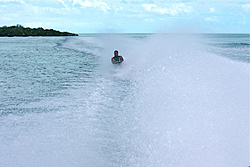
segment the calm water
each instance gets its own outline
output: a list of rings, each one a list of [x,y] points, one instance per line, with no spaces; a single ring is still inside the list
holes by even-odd
[[[225,166],[249,166],[249,86],[250,40],[249,35],[239,34],[203,34],[197,35],[143,34],[84,34],[78,37],[56,37],[0,38],[0,166],[17,167],[28,167],[39,166],[44,167],[59,166],[78,167],[89,166],[184,166]],[[116,48],[125,59],[121,67],[115,67],[109,62]]]

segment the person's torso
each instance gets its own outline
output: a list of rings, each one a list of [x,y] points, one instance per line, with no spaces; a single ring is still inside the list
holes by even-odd
[[[121,63],[122,61],[121,56],[116,56],[112,58],[114,58],[114,59],[117,63]]]

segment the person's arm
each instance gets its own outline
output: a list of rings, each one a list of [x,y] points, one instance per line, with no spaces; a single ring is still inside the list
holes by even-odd
[[[111,60],[113,64],[116,64],[117,63],[114,59],[113,57]]]
[[[122,56],[120,56],[121,60],[122,63],[124,60]]]

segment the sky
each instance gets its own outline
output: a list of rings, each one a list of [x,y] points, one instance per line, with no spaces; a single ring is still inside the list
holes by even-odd
[[[77,33],[147,33],[162,32],[207,33],[250,33],[250,0],[0,0],[0,26],[10,26],[20,24],[24,26],[33,28],[42,27],[48,29],[52,29]]]

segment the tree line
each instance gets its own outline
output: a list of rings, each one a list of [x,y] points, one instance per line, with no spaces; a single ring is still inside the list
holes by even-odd
[[[78,34],[71,33],[67,32],[61,32],[56,30],[50,29],[44,29],[41,27],[36,28],[32,28],[26,27],[26,28],[19,24],[18,24],[14,26],[6,26],[0,27],[0,36],[10,37],[17,36],[78,36]]]

